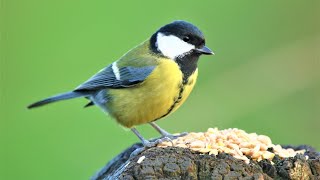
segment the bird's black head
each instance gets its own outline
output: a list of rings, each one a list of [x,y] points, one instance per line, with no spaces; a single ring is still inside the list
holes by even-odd
[[[197,27],[192,24],[185,21],[175,21],[162,27],[154,34],[152,36],[150,40],[151,44],[151,48],[153,52],[157,53],[174,60],[183,58],[183,57],[191,55],[197,57],[198,57],[202,54],[214,54],[211,50],[205,46],[205,39],[201,31]]]
[[[150,45],[151,51],[161,56],[166,57],[175,61],[179,66],[183,74],[183,83],[187,83],[190,76],[194,73],[197,68],[197,63],[200,55],[204,54],[208,55],[212,55],[213,53],[210,49],[205,46],[205,39],[201,31],[197,27],[192,24],[185,21],[175,21],[162,27],[155,33],[152,36],[150,40]]]

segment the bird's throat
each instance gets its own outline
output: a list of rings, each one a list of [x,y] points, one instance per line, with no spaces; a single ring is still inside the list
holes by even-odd
[[[187,83],[190,76],[196,71],[197,67],[197,63],[200,55],[196,53],[191,53],[187,55],[182,57],[178,57],[175,61],[179,66],[181,71],[182,71],[183,75],[183,84],[185,84]]]

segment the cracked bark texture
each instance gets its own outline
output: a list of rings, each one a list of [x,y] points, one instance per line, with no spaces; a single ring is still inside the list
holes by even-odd
[[[187,148],[171,147],[163,148],[155,147],[147,149],[136,155],[130,156],[133,151],[142,147],[139,143],[132,146],[124,151],[112,160],[92,178],[100,180],[117,179],[123,180],[168,179],[176,180],[180,179],[187,180],[204,180],[209,179],[226,180],[241,179],[248,180],[255,179],[259,180],[266,179],[298,179],[307,180],[320,179],[320,154],[310,147],[306,146],[300,146],[296,147],[288,146],[296,150],[303,149],[307,150],[305,155],[309,155],[309,160],[302,155],[297,155],[291,158],[281,159],[277,156],[273,159],[273,166],[269,160],[263,160],[259,162],[253,161],[248,164],[241,160],[236,159],[229,154],[221,153],[216,156],[194,152]],[[145,156],[144,160],[140,163],[137,161],[143,156]]]

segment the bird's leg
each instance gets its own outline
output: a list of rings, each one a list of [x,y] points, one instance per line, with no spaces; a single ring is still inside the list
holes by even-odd
[[[152,140],[152,142],[149,141],[144,138],[137,130],[138,129],[132,128],[131,127],[132,132],[140,139],[144,147],[148,147],[147,148],[156,146],[158,144],[163,142],[165,140],[161,139]]]
[[[164,137],[172,137],[173,135],[169,133],[165,130],[163,129],[154,122],[150,122],[149,124],[156,130]]]
[[[162,137],[167,138],[174,139],[178,137],[184,136],[188,133],[185,133],[185,132],[178,135],[173,135],[169,133],[160,127],[154,122],[152,122],[148,123],[162,135]]]
[[[150,142],[143,137],[137,130],[136,128],[131,128],[131,130],[141,141],[144,146],[147,146]]]
[[[170,137],[168,138],[173,137],[173,135],[163,129],[154,122],[150,122],[149,124],[156,130],[164,137]]]

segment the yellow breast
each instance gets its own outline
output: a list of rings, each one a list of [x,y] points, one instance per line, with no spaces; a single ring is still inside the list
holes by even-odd
[[[110,101],[107,105],[111,115],[122,125],[129,128],[133,126],[146,123],[151,122],[167,115],[175,111],[186,99],[189,95],[196,81],[197,73],[197,69],[193,75],[189,77],[189,81],[184,85],[182,85],[182,79],[183,75],[178,66],[174,61],[167,59],[162,59],[159,64],[148,77],[145,81],[138,85],[130,88],[118,89],[109,89],[108,94],[112,97]]]

